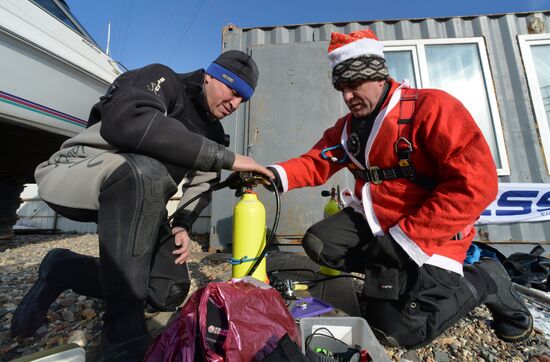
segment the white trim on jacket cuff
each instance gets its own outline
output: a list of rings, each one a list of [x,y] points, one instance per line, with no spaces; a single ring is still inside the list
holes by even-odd
[[[431,265],[447,270],[451,271],[463,276],[463,265],[455,260],[438,254],[434,254],[424,263]]]
[[[422,266],[430,257],[412,240],[407,236],[399,226],[400,225],[395,225],[388,230],[390,234],[394,239],[404,250],[417,264],[418,266]]]
[[[463,265],[455,260],[448,257],[437,254],[430,256],[423,251],[413,240],[408,237],[398,225],[396,225],[389,229],[389,233],[394,239],[415,262],[419,266],[426,264],[432,265],[458,274],[463,276]]]
[[[274,168],[277,172],[279,176],[283,188],[283,192],[287,192],[288,190],[288,178],[285,170],[284,167],[274,164],[276,165],[271,165],[267,166],[270,167]]]

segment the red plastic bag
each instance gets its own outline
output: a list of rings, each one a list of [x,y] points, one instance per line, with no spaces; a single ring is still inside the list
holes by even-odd
[[[198,356],[197,360],[212,361],[259,361],[277,347],[277,341],[287,333],[299,346],[300,342],[299,333],[283,299],[276,290],[252,278],[246,278],[223,283],[211,283],[192,294],[182,309],[178,317],[152,344],[144,361],[192,362]],[[222,315],[226,317],[227,329],[220,330],[212,325],[206,326],[207,310],[213,305],[217,306]],[[213,336],[212,332],[225,337],[218,349],[212,346],[212,339],[206,339],[207,334]]]

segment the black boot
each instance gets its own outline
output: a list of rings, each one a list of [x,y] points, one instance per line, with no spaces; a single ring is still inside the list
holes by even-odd
[[[139,303],[134,305],[116,306],[115,309],[123,311],[115,315],[109,316],[108,309],[104,316],[101,347],[101,355],[100,362],[111,361],[138,362],[142,361],[152,339],[147,330],[144,315],[143,304]]]
[[[101,355],[98,360],[98,362],[116,362],[120,361],[129,362],[142,362],[148,349],[152,339],[148,334],[142,335],[126,341],[117,343],[111,342],[103,335],[102,340]]]
[[[50,306],[64,290],[71,289],[78,293],[91,297],[101,297],[101,290],[99,284],[99,272],[97,258],[75,253],[67,249],[56,248],[49,251],[40,263],[38,279],[19,304],[11,322],[11,336],[31,337],[41,325],[45,322],[48,310]]]
[[[491,312],[494,320],[493,327],[496,335],[501,339],[507,342],[517,342],[529,338],[533,330],[533,319],[529,311],[515,289],[506,271],[502,265],[498,260],[490,259],[483,259],[482,261],[475,264],[487,273],[497,286],[496,292],[488,296],[484,302]]]

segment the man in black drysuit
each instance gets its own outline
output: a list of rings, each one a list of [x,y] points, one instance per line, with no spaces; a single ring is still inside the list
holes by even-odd
[[[169,225],[167,221],[166,204],[183,179],[181,205],[218,181],[222,169],[237,171],[255,171],[273,178],[271,172],[248,157],[234,153],[227,148],[223,128],[219,120],[229,115],[251,97],[257,84],[258,70],[254,60],[241,51],[227,51],[219,56],[206,71],[202,69],[179,75],[166,66],[155,64],[124,73],[115,80],[105,95],[92,108],[86,130],[65,142],[59,151],[37,167],[35,174],[39,195],[58,213],[76,221],[97,221],[98,227],[100,258],[81,255],[66,249],[54,249],[47,254],[40,265],[38,280],[19,305],[12,320],[11,331],[13,336],[31,336],[45,320],[48,308],[63,290],[70,289],[86,296],[105,299],[102,360],[141,361],[149,342],[144,316],[144,306],[158,310],[173,310],[185,300],[190,284],[186,261],[189,255],[189,230],[201,211],[210,202],[210,193],[192,203]]]

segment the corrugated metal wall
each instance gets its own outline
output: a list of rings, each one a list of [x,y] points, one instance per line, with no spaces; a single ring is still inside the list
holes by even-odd
[[[18,220],[14,228],[26,228],[33,229],[52,230],[56,229],[62,232],[91,233],[96,233],[96,223],[90,223],[77,222],[67,219],[56,213],[43,201],[38,197],[36,184],[27,184],[21,195],[22,202],[20,207],[17,212]]]
[[[93,222],[87,223],[72,221],[57,214],[43,201],[37,196],[36,184],[28,184],[21,195],[22,201],[21,205],[17,212],[18,218],[15,228],[24,228],[49,230],[56,229],[62,232],[91,233],[96,233],[97,229],[97,225]],[[204,234],[209,233],[210,221],[210,207],[207,207],[201,214],[193,226],[193,233]],[[181,187],[178,192],[170,201],[167,206],[168,213],[172,214],[176,209],[181,196]]]
[[[224,122],[225,129],[232,137],[232,149],[237,152],[246,152],[261,161],[271,162],[295,156],[306,150],[320,135],[325,126],[347,112],[338,94],[330,90],[330,71],[327,63],[321,67],[316,62],[317,52],[325,52],[332,31],[349,32],[370,27],[382,41],[422,39],[484,37],[486,45],[510,167],[510,175],[500,177],[500,182],[550,182],[543,158],[524,68],[518,44],[518,35],[528,34],[528,24],[532,13],[443,18],[347,22],[282,26],[241,29],[230,25],[223,31],[223,49],[241,49],[254,55],[261,72],[259,85],[255,95],[246,107]],[[550,222],[484,226],[481,231],[489,241],[533,241],[550,240]],[[214,193],[213,202],[211,237],[211,247],[217,248],[231,242],[231,214],[235,199],[229,191]],[[315,200],[298,189],[291,199],[309,202],[294,206],[298,209],[282,210],[290,213],[301,222],[314,220],[321,217],[324,201],[320,196]],[[271,147],[272,143],[266,141],[266,137],[275,137],[279,143],[290,132],[304,132],[303,142],[299,144],[282,144],[277,148],[261,149],[264,143]],[[273,68],[283,72],[287,88],[295,75],[298,92],[293,100],[285,89],[277,90],[277,82],[281,80],[273,76]],[[534,13],[542,19],[546,30],[550,29],[550,11]],[[279,122],[269,124],[270,129],[262,129],[262,119],[272,120],[274,111]],[[317,107],[326,110],[324,117],[318,118]],[[278,233],[291,234],[283,224]],[[305,83],[302,76],[305,72],[313,78]],[[290,201],[287,194],[283,199],[283,206]],[[304,102],[313,96],[318,102]],[[307,96],[301,97],[299,92],[307,92]],[[268,213],[272,202],[267,200]],[[311,76],[308,68],[315,70]],[[313,111],[309,117],[307,110]]]

